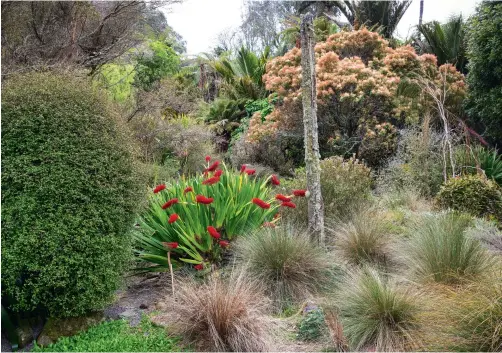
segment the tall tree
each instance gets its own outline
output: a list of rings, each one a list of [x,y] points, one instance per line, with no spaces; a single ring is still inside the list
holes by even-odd
[[[308,221],[309,229],[315,234],[320,245],[324,245],[325,241],[324,224],[324,207],[322,197],[320,179],[321,170],[320,165],[320,155],[318,139],[317,106],[315,62],[315,37],[313,25],[313,18],[312,14],[302,15],[300,31],[302,52],[301,56],[302,76],[302,95],[303,113],[305,157],[308,196]]]
[[[423,16],[424,4],[424,0],[420,0],[420,4],[419,21],[419,25],[422,25]]]
[[[455,65],[458,70],[465,74],[467,65],[465,31],[465,27],[462,15],[451,16],[447,22],[442,24],[437,21],[428,22],[417,26],[419,36],[416,36],[415,41],[422,53],[430,53],[436,55],[438,61],[438,65],[442,65],[448,63]]]
[[[341,12],[354,29],[358,29],[362,26],[377,29],[385,38],[391,38],[398,24],[411,4],[411,0],[397,1],[398,0],[382,1],[376,1],[348,0],[343,1],[337,0],[333,3]]]

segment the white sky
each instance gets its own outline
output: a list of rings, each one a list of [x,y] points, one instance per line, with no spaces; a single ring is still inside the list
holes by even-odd
[[[238,27],[242,21],[242,14],[243,0],[186,0],[181,4],[174,5],[171,12],[166,14],[168,24],[187,41],[187,54],[194,55],[208,50],[215,44],[217,35],[226,29]],[[473,13],[478,0],[424,0],[424,7],[423,22],[434,20],[444,21],[452,14],[462,13],[466,18]],[[401,21],[395,34],[397,37],[404,38],[411,34],[413,26],[418,25],[419,11],[419,0],[414,0]]]

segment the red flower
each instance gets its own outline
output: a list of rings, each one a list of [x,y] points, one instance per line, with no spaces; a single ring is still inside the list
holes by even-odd
[[[294,196],[301,197],[305,197],[306,195],[307,190],[293,190],[293,192]]]
[[[271,181],[273,185],[280,185],[280,181],[276,175],[272,175]]]
[[[155,193],[157,193],[165,189],[166,189],[166,185],[165,184],[161,184],[157,186],[156,186],[153,191]]]
[[[249,175],[251,175],[255,174],[256,170],[254,169],[248,169],[244,171]]]
[[[178,248],[179,244],[176,242],[163,242],[162,244],[165,246],[170,249],[174,249]]]
[[[209,226],[208,225],[207,230],[212,237],[216,239],[219,239],[221,236],[219,232],[212,226]]]
[[[162,209],[166,209],[177,203],[178,203],[178,198],[174,198],[168,201],[163,205],[162,204]]]
[[[290,202],[291,200],[292,199],[286,196],[281,194],[277,194],[275,198],[276,199],[283,202]]]
[[[281,206],[286,207],[292,208],[296,208],[296,205],[292,202],[283,202],[281,205]]]
[[[187,192],[192,192],[193,190],[193,188],[189,186],[184,189],[184,194],[189,193]]]
[[[179,215],[175,213],[174,213],[169,217],[168,222],[170,224],[171,224],[175,222],[179,219]]]
[[[274,223],[270,222],[264,222],[263,225],[263,227],[275,228],[277,226]]]
[[[223,170],[217,170],[214,174],[213,176],[215,177],[219,177],[223,174]]]
[[[215,161],[214,163],[209,166],[206,170],[206,171],[211,172],[215,171],[218,167],[219,165],[219,161]]]
[[[205,161],[208,162],[212,159],[211,158],[208,154],[205,158]]]
[[[253,197],[252,202],[258,206],[263,209],[269,209],[271,205],[262,200],[258,198],[254,198]]]
[[[214,176],[210,178],[203,181],[202,184],[205,185],[212,185],[218,182],[219,182],[220,179],[219,176]]]
[[[198,271],[202,270],[204,268],[203,264],[196,264],[198,265],[194,265],[194,269]]]
[[[212,198],[208,198],[202,195],[197,195],[196,198],[196,202],[198,203],[207,204],[205,205],[210,204],[212,203],[214,199]]]
[[[218,242],[220,246],[224,248],[229,246],[230,242],[226,240],[221,240]]]
[[[241,173],[245,172],[246,168],[246,165],[242,165],[240,170],[240,174]]]

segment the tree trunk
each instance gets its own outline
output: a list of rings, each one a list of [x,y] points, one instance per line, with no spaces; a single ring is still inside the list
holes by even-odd
[[[325,241],[324,226],[324,210],[321,191],[320,178],[320,158],[318,138],[317,108],[316,97],[315,53],[314,51],[315,39],[313,25],[313,17],[310,13],[301,17],[301,51],[302,79],[302,95],[303,111],[304,133],[305,155],[308,197],[308,222],[309,230],[313,232],[317,239],[320,245],[324,246]]]
[[[420,0],[420,4],[419,21],[419,25],[422,25],[423,12],[424,4],[424,0]]]

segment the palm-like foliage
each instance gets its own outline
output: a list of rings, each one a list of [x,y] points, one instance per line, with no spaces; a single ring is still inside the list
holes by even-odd
[[[446,23],[442,24],[437,21],[430,22],[417,26],[418,35],[416,36],[415,40],[422,53],[430,53],[436,55],[438,61],[438,65],[449,63],[455,65],[459,72],[466,73],[466,66],[467,62],[466,53],[465,26],[462,15],[450,17]]]
[[[379,28],[379,32],[386,38],[391,38],[398,24],[407,10],[411,3],[411,0],[399,1],[394,0],[390,1],[374,1],[346,0],[344,1],[338,0],[333,3],[342,13],[353,27],[357,29],[363,26],[371,28]]]
[[[268,47],[259,55],[257,55],[245,47],[241,47],[237,53],[237,57],[233,60],[227,57],[212,61],[212,66],[217,73],[221,76],[224,82],[224,88],[227,95],[232,99],[245,98],[254,100],[266,97],[266,91],[262,81],[262,77],[265,72],[265,66],[271,52]]]
[[[490,150],[480,146],[476,146],[469,150],[463,149],[458,150],[456,157],[463,171],[469,173],[476,173],[476,166],[478,165],[484,172],[487,178],[492,179],[499,185],[502,186],[502,155],[498,153],[496,149]]]

